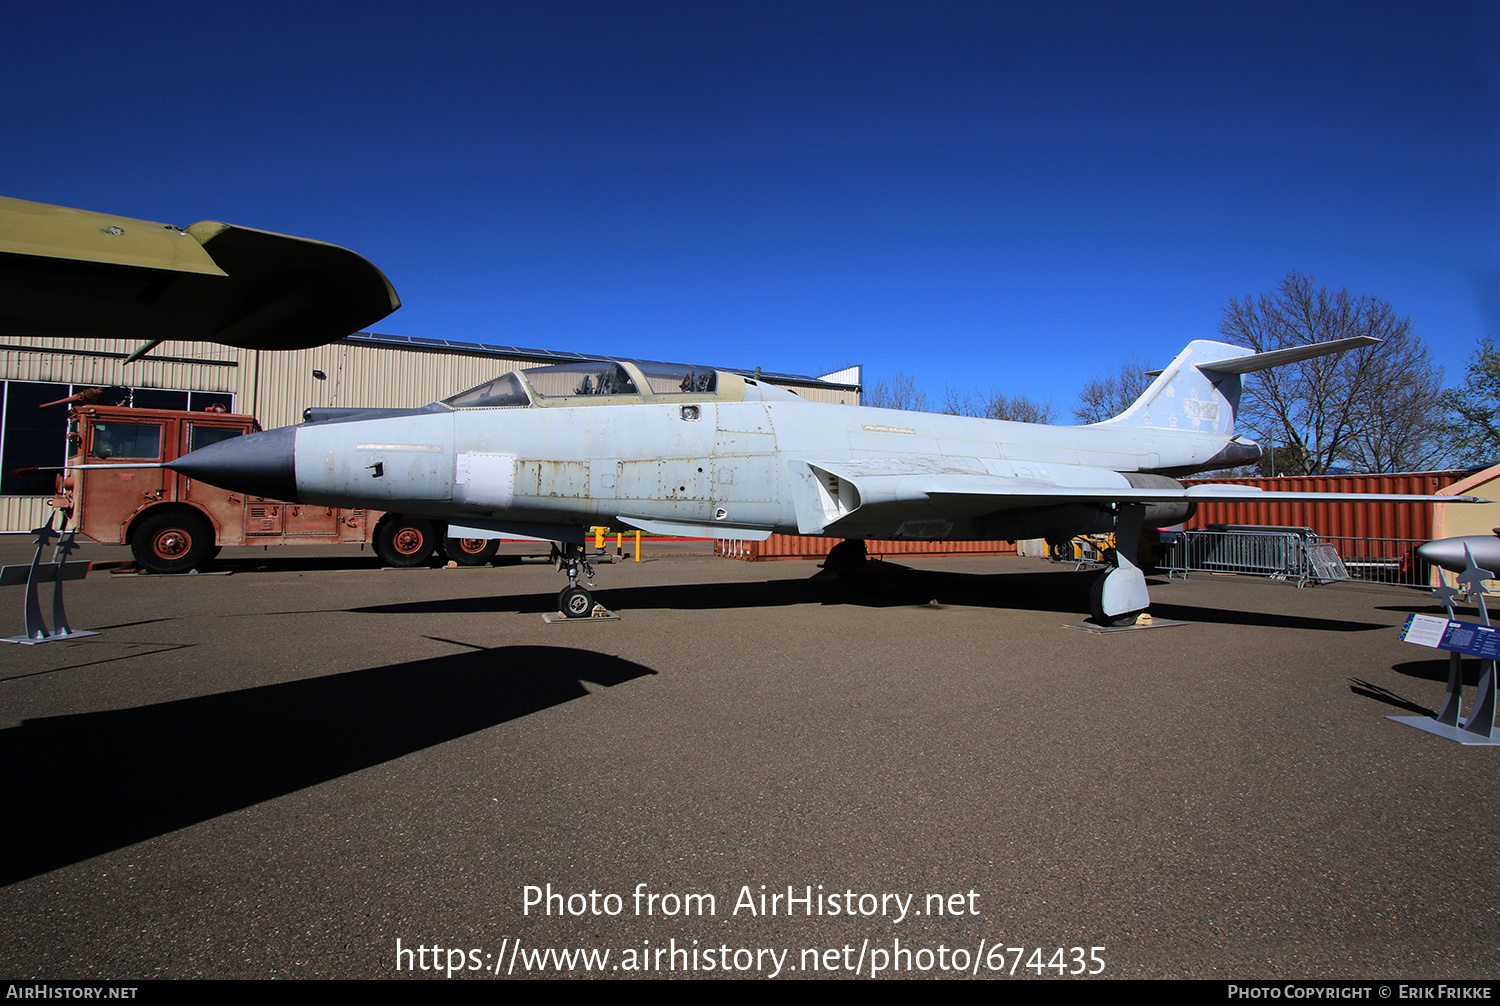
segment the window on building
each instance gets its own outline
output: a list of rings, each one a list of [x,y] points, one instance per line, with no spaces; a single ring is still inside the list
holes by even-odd
[[[195,412],[233,412],[233,395],[229,393],[205,392],[190,392],[188,410]]]
[[[0,496],[51,496],[55,491],[56,479],[71,452],[67,439],[67,405],[59,404],[42,407],[99,386],[25,381],[0,381]],[[94,404],[207,411],[216,406],[225,411],[233,410],[234,397],[231,393],[179,391],[115,386],[103,388],[101,394],[89,401]],[[109,449],[130,452],[143,450],[150,446],[137,442],[112,444]],[[159,445],[147,454],[115,453],[111,457],[154,458],[161,456]],[[159,437],[160,427],[144,427],[156,430]]]
[[[183,411],[188,409],[189,393],[185,391],[175,391],[152,389],[133,389],[132,398],[132,407]]]
[[[3,435],[0,439],[0,495],[51,496],[55,492],[56,479],[68,454],[66,407],[39,408],[44,404],[68,397],[72,393],[70,385],[34,382],[7,382],[4,390]]]

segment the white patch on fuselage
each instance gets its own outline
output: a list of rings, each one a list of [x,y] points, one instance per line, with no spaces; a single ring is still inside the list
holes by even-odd
[[[458,453],[455,459],[455,484],[464,486],[463,502],[507,510],[511,505],[514,492],[516,456],[507,454],[477,453]]]

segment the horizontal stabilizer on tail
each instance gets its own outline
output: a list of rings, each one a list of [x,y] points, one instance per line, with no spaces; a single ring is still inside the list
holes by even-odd
[[[1349,338],[1310,344],[1231,358],[1197,365],[1200,371],[1224,374],[1244,374],[1326,355],[1344,352],[1370,345],[1378,344],[1381,340],[1367,336]]]

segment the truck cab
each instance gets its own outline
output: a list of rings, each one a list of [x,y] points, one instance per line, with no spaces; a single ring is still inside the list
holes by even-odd
[[[158,573],[187,572],[211,560],[223,545],[364,542],[371,540],[370,529],[381,513],[294,504],[226,491],[162,468],[133,467],[138,464],[170,461],[194,449],[261,429],[253,417],[228,413],[190,412],[83,404],[69,412],[69,466],[60,479],[52,505],[64,514],[66,525],[94,542],[129,545],[141,566]]]

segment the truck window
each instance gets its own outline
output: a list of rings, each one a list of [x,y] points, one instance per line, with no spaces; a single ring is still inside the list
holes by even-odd
[[[95,423],[93,430],[91,456],[104,459],[123,459],[156,460],[160,458],[161,448],[162,426],[155,424],[121,423]]]
[[[194,450],[235,437],[242,435],[242,429],[213,426],[199,426],[195,425],[190,428],[189,440],[189,450]]]

